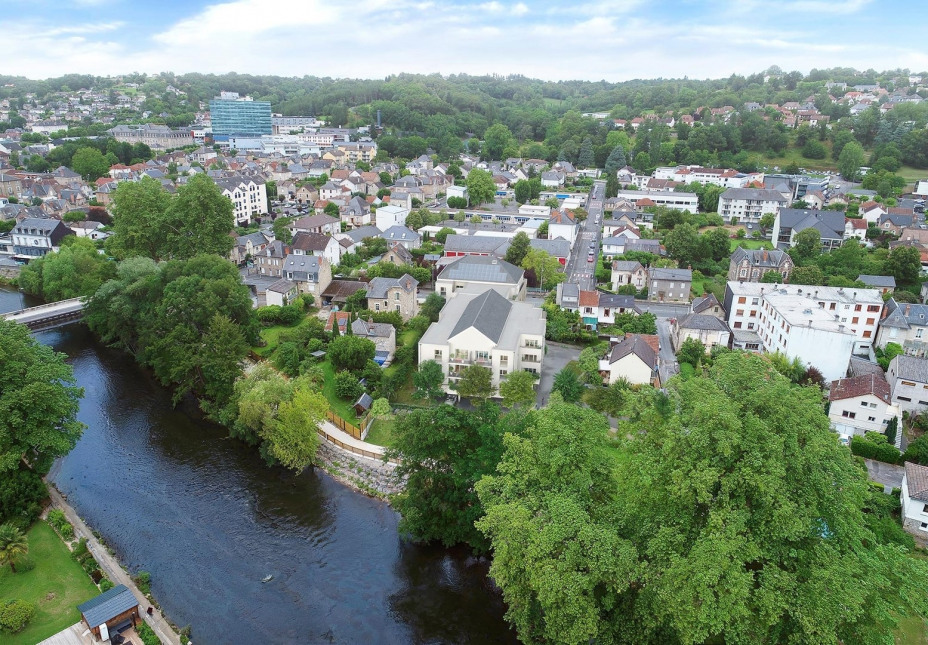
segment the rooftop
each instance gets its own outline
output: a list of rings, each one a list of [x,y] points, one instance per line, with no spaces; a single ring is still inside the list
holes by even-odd
[[[92,599],[77,606],[90,628],[97,627],[116,616],[138,606],[139,602],[130,590],[124,585],[120,584]]]

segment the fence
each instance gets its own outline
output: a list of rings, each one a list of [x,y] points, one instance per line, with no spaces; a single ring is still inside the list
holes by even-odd
[[[362,456],[378,460],[382,460],[384,456],[382,452],[364,450],[347,444],[328,434],[321,429],[317,430],[325,440],[346,451]]]
[[[330,410],[326,412],[327,419],[340,430],[359,440],[363,440],[364,434],[373,420],[370,414],[366,415],[360,422],[360,427],[346,421]]]

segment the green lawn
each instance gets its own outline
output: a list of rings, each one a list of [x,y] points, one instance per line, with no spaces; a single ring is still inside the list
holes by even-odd
[[[295,330],[305,323],[306,320],[317,315],[317,309],[310,308],[303,319],[295,325],[290,326],[282,325],[276,325],[262,328],[259,333],[267,346],[261,347],[256,346],[251,349],[257,354],[265,358],[269,358],[276,350],[279,343],[280,335],[285,332]]]
[[[902,166],[896,173],[901,176],[911,183],[914,183],[919,180],[928,179],[928,170],[924,169],[919,169],[908,166]]]
[[[926,636],[926,626],[924,620],[914,616],[902,619],[894,635],[895,641],[898,645],[928,645],[928,636]]]
[[[325,381],[323,387],[323,394],[328,401],[333,412],[346,421],[357,425],[358,420],[352,405],[355,402],[348,402],[336,396],[334,390],[335,370],[330,361],[327,360],[319,364],[325,375]]]
[[[734,252],[736,248],[740,245],[748,249],[760,249],[764,248],[769,249],[773,248],[770,242],[766,240],[756,240],[748,238],[741,239],[730,239],[730,252]]]
[[[366,441],[373,444],[386,447],[392,446],[392,432],[396,423],[395,419],[376,419],[373,424],[366,438]]]
[[[80,615],[75,606],[99,595],[100,591],[77,562],[73,560],[67,547],[46,522],[38,521],[28,532],[30,556],[37,566],[31,571],[13,574],[7,566],[0,573],[0,599],[22,599],[36,604],[37,612],[25,629],[16,635],[0,634],[0,643],[7,645],[30,645],[43,640],[79,621]]]

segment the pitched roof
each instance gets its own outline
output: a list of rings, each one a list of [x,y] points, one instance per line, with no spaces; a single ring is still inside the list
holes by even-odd
[[[291,244],[291,248],[307,252],[324,251],[334,238],[320,233],[310,232],[303,232],[301,231],[294,234]]]
[[[778,191],[774,189],[731,188],[729,188],[721,195],[720,199],[751,200],[774,201],[782,203],[787,203],[786,198]]]
[[[388,323],[380,323],[370,322],[359,318],[352,322],[351,326],[353,334],[357,336],[368,336],[388,338],[395,333],[394,326]]]
[[[652,280],[663,280],[686,281],[692,281],[692,271],[688,269],[660,268],[654,268],[650,271]]]
[[[593,291],[581,290],[579,294],[579,306],[586,307],[596,307],[599,305],[600,293],[599,291]]]
[[[928,502],[928,467],[923,466],[910,462],[905,462],[905,474],[908,496],[912,499],[924,502]]]
[[[607,359],[610,364],[614,363],[629,355],[634,354],[647,365],[652,369],[656,369],[657,365],[658,352],[654,347],[654,342],[659,342],[657,336],[652,335],[632,334],[628,334],[625,338],[614,346],[610,352]]]
[[[437,279],[456,280],[463,280],[509,284],[521,282],[524,274],[524,270],[504,260],[486,256],[465,256],[447,265]]]
[[[638,261],[623,261],[615,260],[612,265],[612,269],[618,271],[623,271],[634,272],[644,268]]]
[[[727,324],[716,316],[693,313],[679,319],[678,324],[679,328],[713,331],[729,331]]]
[[[697,314],[717,306],[721,308],[722,306],[715,295],[710,293],[710,294],[694,299],[692,303],[692,313]]]
[[[472,327],[494,342],[498,342],[501,335],[510,311],[513,304],[493,289],[489,289],[470,302],[465,308],[449,336],[451,338]]]
[[[732,254],[731,261],[736,263],[740,263],[746,260],[753,267],[758,267],[775,269],[779,267],[787,255],[784,251],[777,250],[755,249],[746,249],[738,246]]]
[[[901,354],[896,356],[890,361],[889,370],[894,371],[897,377],[922,383],[928,383],[928,359]]]
[[[377,277],[372,279],[367,286],[367,298],[382,299],[387,297],[387,293],[390,288],[398,287],[407,292],[415,292],[418,282],[407,273],[398,278]]]
[[[832,383],[829,395],[829,401],[850,399],[870,394],[875,396],[888,404],[890,403],[890,388],[883,376],[872,373],[849,378],[840,379]]]
[[[888,288],[895,288],[896,285],[894,276],[883,276],[863,274],[858,276],[857,280],[864,283],[865,285],[873,287]]]
[[[90,628],[97,627],[109,620],[139,605],[138,601],[131,591],[124,585],[120,584],[92,599],[77,606]]]
[[[483,236],[471,235],[449,234],[446,239],[444,247],[445,253],[452,252],[491,253],[497,250],[508,242],[507,238],[496,236]]]

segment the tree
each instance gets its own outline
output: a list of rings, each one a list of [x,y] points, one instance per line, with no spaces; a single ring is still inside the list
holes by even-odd
[[[605,164],[605,174],[609,177],[614,177],[619,169],[626,166],[627,162],[624,149],[621,145],[616,145],[609,154]]]
[[[821,254],[821,234],[817,229],[809,227],[796,234],[795,239],[795,249],[800,258],[804,260],[809,260]]]
[[[499,389],[499,393],[503,400],[503,404],[509,408],[525,405],[532,405],[536,397],[534,387],[535,377],[532,373],[522,370],[516,370],[506,375],[500,384]]]
[[[439,318],[441,309],[445,306],[445,298],[437,293],[434,292],[428,295],[420,308],[420,315],[424,316],[431,322],[437,322]]]
[[[794,268],[789,277],[789,283],[797,285],[824,285],[825,281],[824,274],[821,268],[812,264],[811,266],[798,266]]]
[[[764,283],[783,284],[784,282],[783,276],[780,272],[776,271],[768,270],[761,276],[760,282]]]
[[[759,225],[765,232],[769,230],[774,226],[775,222],[775,214],[767,213],[762,215],[759,221]]]
[[[839,155],[837,164],[839,172],[843,178],[849,181],[858,181],[860,177],[860,169],[864,164],[864,151],[862,146],[855,141],[851,141],[844,146]]]
[[[199,254],[216,254],[226,258],[234,244],[234,240],[229,234],[235,223],[232,201],[224,196],[213,180],[205,174],[196,174],[179,188],[168,212],[169,220],[166,227],[165,252],[160,256],[182,259],[191,258]]]
[[[323,209],[325,214],[335,218],[339,218],[339,210],[338,205],[333,202],[328,201]]]
[[[433,360],[428,360],[421,363],[417,371],[413,376],[413,384],[416,389],[416,396],[423,399],[432,400],[442,395],[444,391],[443,386],[445,378],[441,365]]]
[[[582,142],[580,148],[577,160],[578,167],[582,169],[587,168],[592,168],[595,164],[592,141],[589,137],[585,137]]]
[[[445,244],[448,235],[455,234],[454,229],[448,227],[444,227],[435,234],[435,240],[440,244]]]
[[[558,392],[565,402],[571,403],[579,401],[583,393],[584,387],[575,371],[565,366],[555,374],[552,387],[552,392]]]
[[[24,291],[38,295],[50,302],[75,297],[90,296],[105,282],[115,275],[116,264],[100,254],[92,240],[70,236],[63,240],[60,250],[36,259],[21,269],[19,284]]]
[[[717,262],[730,256],[730,242],[727,231],[723,228],[716,228],[702,235],[700,242],[702,249],[701,255],[705,258],[709,258]]]
[[[123,182],[119,184],[113,196],[113,227],[114,235],[108,239],[106,245],[111,254],[119,258],[142,256],[157,260],[162,258],[164,239],[166,232],[164,223],[171,203],[171,197],[156,180],[146,176],[137,182]]]
[[[619,415],[624,407],[629,386],[628,382],[623,379],[620,379],[615,382],[605,387],[593,387],[588,389],[585,398],[585,400],[592,409],[598,412],[615,417]]]
[[[292,400],[281,402],[276,414],[276,420],[264,434],[269,454],[282,465],[299,473],[314,462],[320,439],[317,432],[319,423],[324,419],[329,406],[321,392],[313,391],[305,385],[299,385],[294,390]]]
[[[336,370],[360,371],[364,368],[368,360],[373,360],[376,350],[376,345],[367,338],[345,335],[334,339],[328,346],[327,353],[328,358]]]
[[[906,246],[899,246],[891,250],[887,258],[885,271],[894,276],[898,284],[903,285],[918,285],[921,267],[920,253],[918,247]]]
[[[682,224],[674,227],[671,231],[667,233],[664,240],[664,244],[670,257],[678,262],[682,267],[693,263],[701,257],[700,240],[696,227],[692,224]]]
[[[489,161],[496,161],[504,159],[504,150],[511,144],[513,139],[512,134],[508,127],[500,122],[488,127],[484,134],[483,157]]]
[[[507,262],[520,267],[530,248],[530,240],[525,232],[520,231],[513,237],[507,250],[504,258]]]
[[[650,154],[646,152],[639,152],[635,157],[632,165],[635,170],[642,174],[650,174],[652,167],[652,158]]]
[[[12,322],[0,320],[0,394],[0,479],[7,477],[25,461],[36,471],[43,475],[47,472],[55,458],[65,455],[74,447],[84,427],[77,419],[78,403],[83,394],[83,389],[76,386],[72,368],[65,360],[65,356],[36,341],[25,326]]]
[[[72,169],[79,174],[88,182],[93,182],[102,176],[107,175],[112,164],[97,148],[89,147],[82,147],[75,152],[72,158],[71,165]]]
[[[503,450],[503,437],[506,432],[519,432],[526,419],[524,415],[517,413],[500,417],[498,406],[490,404],[471,411],[445,405],[430,410],[416,410],[398,417],[392,434],[393,446],[387,452],[387,457],[400,459],[395,474],[398,479],[406,479],[405,489],[393,499],[393,505],[403,516],[398,530],[422,541],[437,541],[447,546],[464,543],[479,551],[486,550],[487,541],[474,526],[474,522],[483,515],[483,508],[473,487],[482,476],[495,470]]]
[[[334,381],[334,389],[336,396],[344,400],[351,401],[357,400],[361,395],[363,389],[359,382],[357,377],[348,371],[340,371],[336,373]]]
[[[493,396],[495,389],[492,384],[492,374],[491,370],[480,365],[470,365],[461,370],[461,377],[457,384],[456,389],[459,395],[471,399],[485,400]]]
[[[677,353],[677,357],[680,362],[687,363],[695,367],[705,360],[706,354],[706,350],[704,344],[697,339],[693,338],[687,338],[681,345]]]
[[[466,179],[466,184],[471,204],[478,207],[480,204],[493,201],[496,190],[496,186],[493,180],[493,176],[488,172],[478,168],[471,170]]]
[[[24,533],[18,528],[11,524],[7,523],[0,526],[0,566],[9,564],[12,572],[16,573],[15,564],[15,560],[19,557],[27,554],[29,550],[28,540]]]
[[[377,419],[384,419],[390,417],[392,413],[392,409],[389,400],[382,397],[375,400],[374,401],[371,407],[371,415]]]
[[[566,279],[566,275],[563,271],[563,267],[558,259],[547,252],[541,249],[530,248],[525,255],[521,264],[522,268],[529,270],[533,270],[538,279],[538,285],[543,288],[550,289]]]

